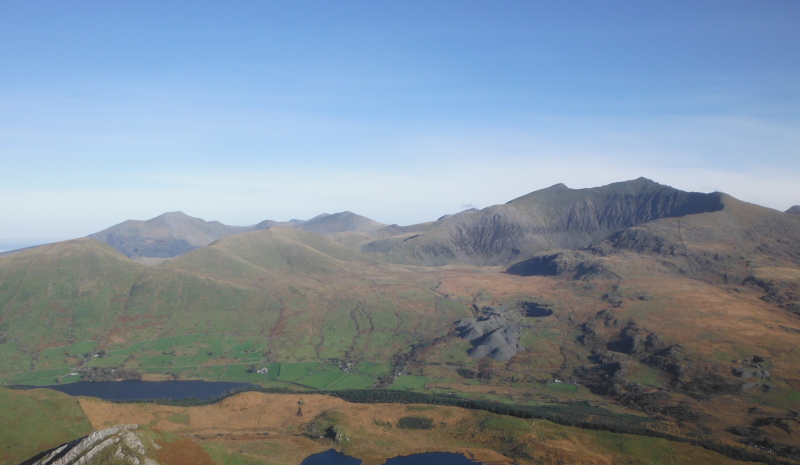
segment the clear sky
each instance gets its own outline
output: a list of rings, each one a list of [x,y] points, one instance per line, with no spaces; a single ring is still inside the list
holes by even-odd
[[[265,219],[284,220],[350,210],[383,222],[405,224],[425,221],[472,206],[483,208],[562,181],[572,188],[591,187],[642,176],[686,190],[726,192],[744,200],[783,210],[800,201],[800,1],[465,1],[192,1],[3,1],[0,10],[0,249],[83,236],[127,219],[145,219],[174,210],[229,224],[252,224]]]

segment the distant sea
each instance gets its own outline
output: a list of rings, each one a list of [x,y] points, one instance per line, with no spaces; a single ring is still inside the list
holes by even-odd
[[[18,242],[0,242],[0,253],[41,245],[54,242],[56,241],[46,241],[24,242]]]

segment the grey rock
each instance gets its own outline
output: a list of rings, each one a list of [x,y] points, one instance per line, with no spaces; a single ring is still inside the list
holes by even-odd
[[[508,360],[519,351],[525,350],[524,346],[519,344],[520,330],[519,326],[508,321],[496,312],[478,319],[472,318],[464,319],[455,323],[456,330],[462,338],[472,342],[473,348],[468,351],[469,356],[475,358],[489,357],[493,359],[503,361]]]
[[[492,315],[479,319],[468,319],[462,320],[456,324],[458,332],[462,338],[471,341],[481,337],[486,334],[507,325],[507,321],[498,315]]]
[[[740,393],[744,394],[745,393],[749,391],[758,386],[758,384],[754,383],[743,383],[740,387]]]
[[[140,465],[143,461],[147,465],[154,465],[158,463],[145,457],[147,451],[141,440],[134,431],[138,429],[138,425],[117,425],[112,427],[96,431],[80,440],[66,444],[60,447],[33,463],[33,465],[100,465],[98,456],[104,451],[112,447],[116,447],[112,455],[121,461],[136,465]]]
[[[734,375],[743,379],[747,379],[755,377],[761,379],[771,379],[771,374],[767,370],[759,369],[752,370],[740,367],[735,367],[732,371]]]

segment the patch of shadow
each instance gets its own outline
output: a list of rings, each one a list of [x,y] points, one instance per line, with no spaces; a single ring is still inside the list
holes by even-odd
[[[523,301],[518,303],[525,317],[545,317],[550,316],[554,313],[549,305],[541,304],[535,302]]]
[[[570,276],[575,279],[584,279],[603,276],[610,274],[619,277],[607,269],[595,257],[588,253],[580,251],[569,250],[547,255],[538,255],[514,264],[507,268],[506,273],[521,276]]]
[[[551,255],[547,256],[537,256],[517,263],[509,267],[506,271],[509,274],[520,276],[556,276],[560,274],[559,265],[556,259],[556,255]]]

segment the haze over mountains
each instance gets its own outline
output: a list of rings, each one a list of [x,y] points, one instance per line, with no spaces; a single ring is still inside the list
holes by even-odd
[[[145,221],[129,220],[88,236],[106,243],[130,258],[169,258],[177,256],[200,247],[204,247],[219,239],[234,234],[265,229],[274,227],[297,228],[321,234],[334,234],[344,232],[372,232],[386,226],[350,212],[320,215],[307,221],[297,220],[282,222],[267,220],[251,226],[229,226],[216,221],[210,222],[189,216],[182,212],[170,212]]]
[[[128,221],[86,238],[41,246],[0,257],[0,381],[47,384],[74,381],[71,374],[103,369],[144,372],[150,376],[262,381],[250,368],[268,366],[284,374],[272,381],[285,387],[372,388],[414,389],[492,396],[501,391],[515,397],[547,400],[567,392],[549,388],[554,379],[578,383],[583,400],[635,408],[670,431],[711,436],[730,442],[765,444],[787,457],[800,456],[800,437],[781,428],[800,407],[800,366],[793,352],[800,343],[800,215],[745,203],[725,194],[684,192],[643,178],[590,189],[571,189],[559,184],[483,210],[469,210],[412,226],[385,225],[348,211],[288,222],[265,221],[245,228],[208,222],[177,212],[144,221]],[[357,373],[346,371],[355,366],[368,367]]]
[[[723,195],[684,192],[643,178],[590,189],[572,189],[560,184],[528,194],[502,205],[496,205],[480,210],[472,209],[456,214],[446,215],[435,221],[410,226],[386,225],[350,212],[323,214],[309,220],[293,220],[286,222],[267,220],[251,226],[228,226],[215,221],[209,222],[179,212],[167,213],[146,221],[127,221],[89,236],[107,243],[130,258],[171,258],[211,243],[228,235],[271,228],[295,228],[333,237],[364,252],[382,254],[391,262],[426,265],[441,265],[457,262],[479,265],[506,265],[530,257],[539,252],[560,248],[573,249],[587,246],[625,229],[659,219],[715,212],[723,209]],[[785,213],[796,213],[800,207],[794,207]]]

